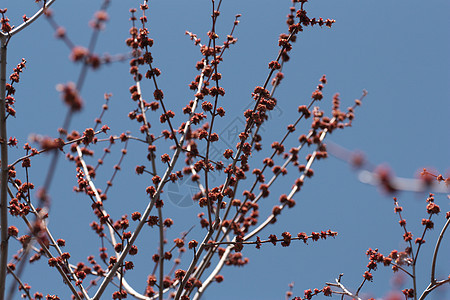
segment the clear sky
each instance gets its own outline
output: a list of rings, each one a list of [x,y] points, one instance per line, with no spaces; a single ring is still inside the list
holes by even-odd
[[[263,132],[263,148],[268,150],[272,141],[280,140],[286,128],[297,116],[297,106],[307,103],[321,76],[326,73],[328,80],[320,106],[329,114],[333,94],[339,91],[343,108],[352,105],[365,88],[369,93],[357,110],[353,126],[334,133],[326,139],[351,150],[361,150],[374,165],[386,164],[400,177],[412,178],[425,166],[444,174],[449,171],[450,59],[448,1],[375,1],[325,0],[306,3],[308,16],[336,19],[332,28],[308,28],[300,34],[283,72],[285,78],[275,94],[279,105]],[[286,248],[266,244],[258,250],[251,246],[244,247],[244,255],[251,260],[245,268],[225,267],[222,272],[225,280],[209,287],[204,299],[282,299],[289,283],[295,282],[294,295],[302,296],[305,289],[322,287],[344,272],[343,283],[353,291],[359,286],[368,261],[364,252],[369,248],[378,248],[386,255],[393,249],[403,250],[402,230],[393,211],[392,195],[385,194],[378,188],[361,183],[349,165],[334,157],[314,163],[315,175],[295,197],[297,207],[283,212],[277,223],[260,233],[261,238],[288,231],[293,234],[331,229],[340,233],[336,238],[307,244],[297,242]],[[20,148],[11,150],[11,161],[23,155],[21,148],[31,133],[55,136],[67,111],[55,88],[57,84],[76,80],[81,66],[69,63],[70,50],[56,38],[48,22],[43,18],[9,41],[8,68],[12,70],[22,57],[27,58],[27,67],[17,87],[16,100],[17,119],[8,120],[9,135],[18,137]],[[217,32],[222,39],[230,31],[236,14],[243,14],[234,35],[239,40],[226,54],[220,68],[226,93],[220,104],[226,109],[226,117],[217,124],[219,133],[242,124],[242,113],[251,103],[251,93],[255,86],[262,85],[268,73],[267,63],[276,58],[278,35],[287,31],[285,21],[291,1],[232,1],[222,2]],[[157,81],[164,93],[167,106],[176,113],[175,125],[184,121],[181,109],[193,96],[187,85],[196,77],[195,63],[202,58],[198,50],[184,33],[188,29],[205,41],[210,25],[211,6],[209,1],[152,1],[148,12],[150,35],[155,41],[153,49],[154,65],[163,71]],[[97,254],[100,243],[88,225],[93,219],[89,199],[71,191],[76,182],[74,164],[63,159],[57,165],[56,176],[50,191],[52,203],[49,227],[56,238],[65,238],[74,263],[91,254]],[[84,110],[75,116],[70,129],[81,131],[92,126],[101,109],[104,93],[114,94],[104,121],[115,135],[128,130],[135,135],[139,134],[138,127],[126,117],[134,107],[127,90],[133,83],[128,62],[108,65],[88,74],[82,94],[85,104]],[[146,207],[145,189],[151,177],[136,176],[134,166],[146,163],[145,148],[136,143],[130,143],[129,152],[115,181],[106,204],[113,219]],[[202,240],[204,233],[199,227],[197,213],[201,210],[191,200],[179,201],[179,197],[192,193],[190,183],[166,186],[164,215],[173,219],[176,224],[166,232],[169,243],[182,232],[196,225],[188,239]],[[102,1],[57,1],[53,6],[55,20],[64,27],[74,44],[86,46],[90,36],[88,23]],[[96,49],[98,53],[120,54],[129,51],[125,44],[130,26],[128,9],[139,6],[139,1],[112,1],[108,12],[110,19],[100,37]],[[59,295],[68,300],[69,290],[63,287],[56,271],[48,269],[46,261],[41,260],[28,268],[23,275],[34,291]],[[139,243],[141,258],[135,261],[135,269],[128,274],[139,292],[144,289],[146,277],[153,267],[151,257],[158,249],[156,229],[145,228]],[[420,292],[428,285],[432,249],[450,206],[446,194],[437,194],[436,199],[443,212],[435,220],[435,229],[428,233],[418,267]],[[416,236],[422,232],[421,219],[426,217],[425,204],[427,193],[402,192],[396,195],[404,209],[408,227]],[[391,270],[381,266],[374,274],[374,282],[366,284],[363,291],[374,297],[382,297],[392,289]],[[292,168],[289,176],[283,178],[261,205],[261,219],[265,218],[282,193],[287,193],[297,174]],[[36,9],[32,2],[3,0],[0,6],[6,7],[12,24],[19,25],[23,14],[31,16]],[[40,187],[49,164],[49,156],[44,155],[32,160],[31,181]],[[98,187],[104,188],[120,155],[119,143],[97,176]],[[448,237],[444,240],[437,271],[441,279],[448,276],[450,265],[448,257],[450,246]],[[297,136],[307,130],[309,123],[304,122],[287,143],[288,147],[297,146]],[[222,151],[235,141],[232,136],[223,135],[217,147]],[[144,98],[151,100],[154,86],[148,80],[143,86]],[[250,168],[261,167],[261,155],[255,155]],[[450,292],[442,291],[429,299],[450,298]],[[183,258],[184,269],[192,255],[189,251]],[[404,288],[411,288],[411,281],[406,278]],[[157,131],[160,127],[156,118],[152,123]],[[95,148],[100,156],[104,146]]]

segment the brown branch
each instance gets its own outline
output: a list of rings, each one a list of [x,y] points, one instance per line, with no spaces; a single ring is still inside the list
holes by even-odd
[[[8,201],[7,189],[8,175],[8,151],[7,138],[6,117],[5,113],[6,107],[6,76],[7,40],[4,35],[0,37],[0,118],[0,137],[1,159],[0,197],[1,197],[0,203],[1,231],[1,247],[0,270],[0,300],[4,300],[8,254],[8,207],[7,209]]]

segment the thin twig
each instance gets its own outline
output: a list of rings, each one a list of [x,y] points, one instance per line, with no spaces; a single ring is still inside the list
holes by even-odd
[[[31,300],[32,298],[29,292],[29,289],[25,287],[25,286],[21,280],[8,265],[7,267],[8,273],[10,273],[14,278],[17,282],[21,288],[25,293],[27,297],[27,298]]]
[[[18,33],[30,25],[40,17],[47,9],[49,7],[57,0],[50,0],[48,1],[44,1],[44,6],[40,9],[31,17],[25,21],[20,25],[16,27],[9,32],[8,33],[4,33],[0,31],[0,35],[7,36],[11,36],[11,37]]]

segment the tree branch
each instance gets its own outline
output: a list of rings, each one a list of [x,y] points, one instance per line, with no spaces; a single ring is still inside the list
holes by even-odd
[[[8,180],[8,149],[7,140],[6,117],[5,113],[6,107],[6,77],[7,39],[4,34],[0,39],[1,44],[0,45],[0,136],[1,164],[0,194],[1,200],[0,199],[1,232],[1,247],[0,270],[0,300],[4,300],[8,254],[8,206],[7,192]]]
[[[51,6],[56,0],[51,0],[47,2],[45,0],[44,2],[44,6],[39,10],[30,18],[26,21],[25,21],[20,25],[9,32],[7,34],[3,33],[1,33],[5,36],[9,35],[11,37],[18,33],[30,25],[35,21],[45,12],[47,8]]]

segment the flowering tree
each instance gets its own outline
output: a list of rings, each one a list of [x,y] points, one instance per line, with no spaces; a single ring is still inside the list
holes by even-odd
[[[1,177],[1,222],[0,299],[13,299],[19,293],[27,299],[63,299],[70,295],[75,299],[131,298],[144,299],[198,299],[225,278],[222,274],[227,266],[243,266],[249,263],[246,252],[251,246],[264,253],[268,243],[278,246],[278,254],[292,244],[308,244],[337,237],[336,229],[318,222],[314,230],[299,229],[296,233],[282,230],[280,235],[273,232],[289,209],[300,209],[295,199],[315,174],[312,166],[329,155],[326,140],[331,133],[349,130],[367,92],[363,90],[355,101],[346,101],[350,108],[342,108],[340,95],[336,94],[326,103],[327,76],[318,76],[306,100],[294,104],[296,90],[277,96],[288,76],[284,70],[295,57],[299,37],[314,29],[316,35],[333,28],[335,21],[329,17],[312,17],[306,1],[293,1],[284,24],[285,32],[269,41],[275,46],[272,57],[262,61],[266,74],[258,74],[257,82],[247,95],[233,94],[231,85],[225,79],[229,71],[236,72],[240,68],[227,66],[227,56],[238,47],[240,14],[221,24],[222,1],[213,1],[203,9],[209,20],[206,36],[192,30],[185,33],[197,58],[188,63],[195,72],[181,99],[174,100],[174,79],[169,85],[157,54],[153,50],[159,40],[153,33],[151,5],[145,1],[127,13],[128,29],[125,43],[128,49],[117,54],[101,54],[103,50],[116,50],[99,42],[110,19],[111,1],[103,0],[89,23],[91,29],[86,46],[81,46],[64,27],[57,8],[54,12],[49,7],[56,1],[37,1],[40,6],[37,12],[16,25],[9,18],[10,9],[0,9],[1,21],[0,133],[2,170]],[[66,45],[72,65],[67,66],[70,80],[57,82],[56,90],[66,108],[58,117],[63,122],[55,133],[55,122],[50,130],[36,131],[29,117],[21,118],[20,97],[27,61],[23,58],[8,77],[7,56],[16,39],[35,28],[33,22],[40,18],[46,18],[60,43]],[[335,283],[319,283],[323,287],[306,290],[299,299],[309,299],[315,295],[341,295],[361,300],[360,289],[373,278],[372,272],[380,263],[411,276],[412,286],[402,290],[405,298],[423,299],[433,290],[450,281],[436,276],[437,255],[449,220],[448,212],[433,252],[431,280],[423,293],[419,292],[416,264],[425,233],[435,226],[430,217],[441,212],[431,193],[427,200],[427,218],[422,219],[423,235],[413,240],[396,199],[395,206],[408,245],[404,251],[395,250],[386,256],[373,249],[366,251],[370,260],[360,285],[353,290],[343,283],[340,275]],[[390,194],[400,190],[399,180],[384,168],[371,168],[355,155],[346,156],[345,150],[334,145],[332,153],[350,160]],[[117,96],[110,82],[127,91],[129,100],[119,111],[129,120],[124,123],[116,114],[107,121]],[[432,184],[424,187],[446,193],[448,178],[425,170],[425,178]],[[61,287],[31,284],[36,275],[62,277]],[[36,110],[41,117],[56,119],[53,107],[42,105]],[[6,131],[17,120],[24,132],[15,137]],[[172,57],[174,74],[183,73],[181,65]],[[76,184],[72,192],[57,185],[65,183]],[[68,198],[78,202],[70,209],[64,201]],[[403,189],[418,186],[417,182],[408,182]],[[53,219],[58,224],[65,224],[63,228],[52,228]],[[191,51],[178,46],[178,51],[187,54]],[[259,50],[253,45],[246,55]],[[115,41],[118,37],[114,34],[107,38]],[[102,89],[102,104],[97,89]],[[80,226],[84,221],[90,228]],[[25,272],[33,268],[32,275]]]

